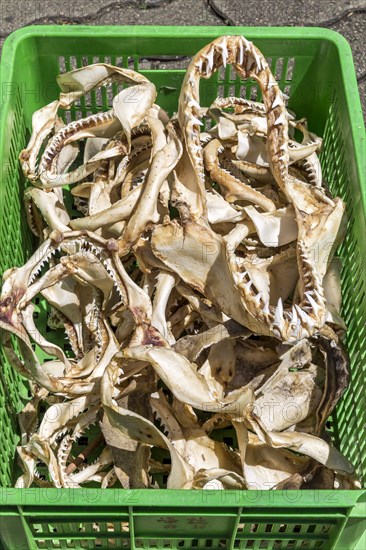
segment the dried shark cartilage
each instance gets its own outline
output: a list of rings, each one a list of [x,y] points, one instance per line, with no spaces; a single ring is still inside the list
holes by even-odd
[[[244,207],[244,210],[253,222],[259,238],[264,245],[270,247],[279,247],[294,241],[297,237],[298,230],[295,218],[295,213],[292,205],[271,212],[258,212],[253,206]]]
[[[246,418],[250,426],[255,432],[260,440],[275,448],[286,448],[312,458],[331,469],[351,474],[354,472],[354,468],[350,462],[336,449],[331,445],[319,438],[305,433],[285,431],[281,432],[268,432],[259,417],[255,414],[253,409],[247,408],[246,413]]]
[[[263,393],[259,390],[256,396],[255,405],[255,410],[259,415],[263,424],[268,431],[282,431],[300,423],[308,417],[312,412],[314,407],[318,407],[321,401],[322,395],[321,389],[317,385],[321,369],[311,363],[308,367],[298,370],[283,372],[281,376],[274,382],[270,385],[266,385]]]
[[[110,174],[109,174],[112,164],[115,160],[120,158],[120,152],[124,153],[124,148],[119,139],[112,139],[102,148],[106,152],[114,151],[118,154],[114,154],[110,157],[106,155],[99,166],[95,171],[93,175],[93,181],[89,188],[88,201],[88,214],[92,215],[110,207],[112,203],[111,192],[111,187],[109,182]]]
[[[107,414],[112,425],[132,439],[145,444],[157,446],[166,449],[170,452],[172,466],[167,482],[167,487],[172,489],[177,488],[188,488],[192,486],[192,472],[189,466],[175,449],[169,440],[149,421],[138,415],[120,407],[116,408],[115,406],[110,407],[104,404],[104,409]]]
[[[240,262],[241,273],[245,273],[247,278],[251,281],[251,285],[256,289],[256,298],[247,304],[248,310],[258,308],[258,300],[264,304],[263,310],[264,314],[268,314],[272,306],[280,300],[284,302],[293,296],[299,277],[296,260],[296,252],[293,247],[289,247],[276,254],[262,258],[255,254],[248,254],[242,261],[237,260],[236,264]],[[241,277],[243,281],[242,286],[246,284],[245,278]],[[234,275],[238,281],[238,274]]]
[[[152,105],[156,97],[156,92],[155,87],[147,78],[133,70],[118,67],[103,63],[97,63],[60,75],[57,79],[59,85],[63,93],[60,94],[60,101],[62,106],[67,107],[77,99],[96,88],[111,82],[123,82],[131,85],[134,87],[125,89],[117,95],[113,102],[113,109],[123,128],[126,133],[128,143],[130,144],[130,139],[131,129],[141,123],[147,111]]]
[[[187,72],[180,100],[180,120],[182,127],[186,118],[185,137],[192,164],[196,170],[198,180],[203,183],[198,185],[198,189],[202,188],[204,180],[201,145],[197,142],[193,111],[196,107],[198,99],[198,84],[200,75],[207,79],[220,64],[233,63],[239,74],[243,77],[251,76],[257,81],[261,88],[267,112],[268,124],[267,142],[273,175],[281,189],[295,206],[296,218],[299,228],[299,250],[298,257],[299,271],[302,283],[300,308],[307,314],[305,308],[309,310],[311,322],[304,327],[301,322],[296,330],[293,326],[293,317],[288,320],[283,316],[280,306],[271,325],[272,330],[282,338],[287,339],[299,338],[299,332],[303,331],[304,336],[312,334],[315,328],[321,328],[325,321],[325,305],[319,278],[319,267],[313,265],[309,257],[309,250],[316,241],[324,243],[325,233],[325,224],[327,224],[327,234],[336,236],[342,215],[343,207],[340,201],[330,201],[317,189],[309,186],[289,175],[288,121],[281,93],[263,57],[256,48],[242,37],[222,37],[201,50],[193,60]],[[301,212],[305,209],[305,213],[312,215],[313,230],[311,237],[306,232],[310,219],[305,223]],[[310,284],[316,287],[317,293],[314,298],[310,296],[305,287]],[[327,261],[327,252],[322,249],[322,267]],[[320,211],[323,222],[319,223]]]
[[[85,164],[99,152],[108,144],[109,140],[108,138],[96,137],[90,137],[85,140],[85,145],[84,149],[83,162]]]
[[[208,330],[195,335],[185,336],[178,340],[173,349],[179,354],[184,356],[190,361],[194,362],[204,349],[209,348],[213,345],[218,343],[223,340],[227,339],[246,338],[252,333],[237,323],[231,320],[224,323],[219,324]]]
[[[194,482],[194,488],[199,489],[224,489],[239,490],[246,489],[247,486],[244,478],[237,473],[225,470],[225,469],[214,468],[207,470],[202,470],[195,475]]]
[[[171,471],[168,477],[167,488],[180,488],[191,487],[193,474],[192,469],[176,450],[168,438],[158,430],[152,422],[133,412],[123,408],[114,403],[112,399],[113,377],[114,375],[112,371],[107,369],[102,380],[101,389],[103,408],[108,417],[111,426],[120,431],[129,438],[142,443],[157,446],[169,450],[171,457]]]
[[[75,422],[80,421],[81,415],[93,405],[98,403],[100,400],[97,390],[95,388],[94,391],[87,395],[83,395],[70,400],[52,405],[48,408],[41,422],[37,433],[51,444],[53,444],[60,435],[71,429],[74,429]]]
[[[30,437],[35,431],[37,427],[38,423],[39,407],[41,402],[43,398],[47,396],[48,392],[42,387],[39,392],[34,394],[30,401],[28,401],[23,410],[19,413],[17,417],[20,429],[21,445],[25,445],[29,441]]]
[[[174,446],[182,457],[194,469],[194,476],[201,469],[223,468],[240,474],[240,466],[237,456],[227,448],[225,444],[214,440],[207,436],[206,432],[201,428],[193,411],[187,406],[176,400],[173,401],[173,406],[169,405],[162,391],[160,391],[151,395],[150,401],[154,412],[157,419]]]
[[[322,435],[327,418],[328,419],[347,387],[349,378],[349,359],[342,343],[333,331],[328,327],[324,327],[321,332],[314,339],[314,343],[318,346],[320,354],[323,356],[324,361],[325,379],[322,400],[318,407],[314,410],[315,418],[310,424],[311,426],[310,430],[306,425],[306,421],[296,427],[298,430],[307,431],[316,435]]]
[[[154,85],[143,76],[129,69],[124,69],[106,64],[95,64],[59,76],[58,82],[63,93],[60,94],[60,101],[54,102],[39,111],[33,120],[33,134],[27,149],[22,152],[20,157],[25,174],[33,183],[44,188],[50,188],[78,181],[96,169],[103,158],[109,158],[113,154],[111,149],[108,153],[97,152],[92,158],[87,158],[85,164],[70,173],[62,175],[65,164],[60,158],[64,147],[76,140],[88,137],[112,137],[117,131],[124,129],[129,149],[131,144],[131,130],[140,124],[156,98],[156,91]],[[79,121],[75,121],[60,129],[49,142],[45,149],[37,170],[36,162],[42,143],[55,126],[58,107],[69,108],[74,101],[95,88],[114,80],[120,81],[135,85],[135,89],[124,89],[113,99],[113,108],[110,112],[93,115]],[[120,154],[119,148],[115,154]]]
[[[56,345],[51,342],[47,341],[39,331],[35,324],[33,316],[34,314],[34,305],[30,302],[26,307],[22,309],[22,322],[24,327],[26,331],[37,344],[43,351],[50,355],[58,358],[64,365],[65,369],[70,369],[70,363],[65,354],[63,349]]]
[[[342,263],[340,258],[333,258],[330,262],[323,279],[324,295],[326,300],[327,312],[327,322],[337,326],[344,330],[347,328],[340,314],[342,298],[341,293],[341,275]]]
[[[214,305],[211,301],[206,298],[202,298],[195,290],[181,281],[179,281],[176,287],[179,294],[187,300],[192,310],[196,311],[208,326],[212,325],[212,323],[217,324],[221,324],[229,320],[229,317],[222,313],[219,308]]]
[[[290,160],[293,162],[298,162],[308,158],[314,161],[318,157],[314,154],[321,150],[322,144],[322,139],[308,130],[307,121],[304,117],[303,119],[295,121],[290,121],[290,125],[294,128],[302,132],[303,136],[303,141],[300,143],[290,139],[289,145],[290,151],[289,149]],[[319,183],[316,184],[320,186]]]
[[[103,419],[100,423],[101,429],[113,456],[114,468],[115,474],[119,480],[123,488],[146,488],[150,487],[149,472],[150,447],[144,443],[140,443],[123,434],[122,430],[117,430],[110,422],[107,414],[104,414]]]
[[[125,357],[149,362],[154,368],[158,375],[169,388],[177,399],[194,407],[201,410],[214,411],[221,410],[230,414],[241,416],[242,410],[252,399],[252,392],[250,387],[244,388],[240,393],[240,397],[236,396],[229,399],[225,398],[221,400],[214,392],[211,392],[204,378],[187,359],[179,355],[172,350],[158,346],[134,346],[123,351]],[[177,381],[177,372],[179,372],[179,378]]]
[[[151,319],[151,323],[160,333],[164,339],[166,339],[169,344],[173,344],[175,340],[169,329],[166,318],[166,308],[169,297],[177,282],[177,277],[170,273],[166,272],[160,272],[157,276],[157,281],[155,294],[153,303],[153,307]]]
[[[319,489],[357,489],[362,488],[360,484],[352,474],[347,474],[334,471],[312,460],[310,460],[308,465],[301,474],[295,473],[276,485],[274,489],[278,490]]]
[[[210,224],[214,224],[222,222],[226,222],[235,223],[243,220],[246,216],[245,212],[240,210],[235,209],[232,205],[225,201],[221,195],[213,190],[206,193],[207,206],[208,212],[208,220]]]
[[[39,178],[41,184],[35,183],[44,189],[49,189],[72,184],[84,179],[91,173],[96,171],[104,160],[119,156],[124,152],[123,145],[117,144],[107,150],[107,148],[99,152],[85,163],[74,170],[70,172],[60,173],[57,163],[52,162],[52,156],[46,149],[41,160]],[[59,133],[66,133],[67,127],[54,136],[55,144],[51,143],[50,148],[57,150],[63,146],[57,142],[63,142],[63,136]],[[85,135],[80,136],[76,133],[72,139],[79,139]],[[56,157],[60,154],[61,148]]]
[[[73,483],[78,484],[83,483],[90,480],[95,480],[100,481],[100,479],[94,475],[106,466],[112,465],[113,461],[110,449],[107,447],[103,449],[100,457],[92,464],[86,467],[82,470],[76,473],[71,474],[70,478]]]
[[[24,298],[28,295],[29,299],[33,298],[34,286],[38,287],[35,293],[42,288],[41,284],[34,284],[26,290],[28,282],[33,274],[35,267],[42,262],[42,257],[35,254],[23,268],[13,270],[8,276],[3,287],[3,293],[0,302],[0,326],[3,330],[3,341],[4,351],[16,368],[18,368],[22,375],[34,380],[40,385],[51,391],[57,392],[62,390],[63,385],[55,378],[42,369],[37,357],[32,348],[30,339],[22,319],[21,309],[24,309],[29,302]],[[69,275],[71,271],[67,267],[60,265],[56,271],[47,272],[47,278],[50,284]],[[42,250],[45,259],[53,251],[48,240],[39,250],[38,254]],[[15,336],[23,361],[16,355],[10,338],[11,334]],[[59,350],[62,357],[62,351]]]
[[[268,132],[265,124],[262,132],[258,129],[252,126],[247,127],[241,126],[237,134],[237,139],[238,145],[231,148],[235,154],[237,161],[241,162],[254,164],[262,168],[270,168],[270,163],[267,155],[266,144],[264,138]],[[308,131],[302,121],[290,122],[292,126],[302,131],[304,135],[303,141],[300,143],[293,140],[289,140],[289,164],[297,163],[315,154],[321,147],[322,140]],[[314,161],[315,157],[311,159]]]
[[[217,394],[220,399],[224,399],[224,395],[227,384],[233,377],[235,373],[236,354],[235,351],[235,341],[228,339],[224,339],[210,346],[209,353],[207,359],[199,370],[199,373],[204,376],[211,391],[213,393]]]
[[[77,233],[68,232],[61,238],[61,242],[52,243],[51,239],[45,243],[24,267],[9,274],[8,285],[13,282],[8,293],[4,284],[5,293],[2,297],[3,311],[1,326],[8,333],[13,333],[18,339],[19,347],[24,359],[24,365],[20,364],[22,372],[50,390],[56,392],[68,392],[79,394],[87,391],[103,373],[109,362],[118,350],[114,336],[109,327],[105,317],[100,316],[99,330],[101,339],[95,363],[90,363],[91,370],[87,371],[81,367],[83,359],[72,367],[60,348],[49,343],[39,334],[32,320],[33,309],[29,309],[30,302],[36,295],[66,278],[76,277],[87,283],[89,282],[105,296],[100,305],[105,308],[114,288],[124,293],[123,286],[107,255],[108,248],[105,241],[92,237],[88,244],[91,250],[99,251],[101,258],[97,258],[88,248],[85,237]],[[56,377],[42,369],[31,346],[29,336],[36,340],[45,351],[57,356],[63,362],[65,374]],[[61,257],[59,262],[38,279],[34,279],[38,270],[58,251],[62,251],[79,246],[80,252]],[[67,378],[66,373],[70,374],[74,370],[84,377],[79,383],[71,377]],[[10,340],[8,336],[4,342],[5,351],[11,353]]]
[[[234,283],[225,255],[226,244],[223,239],[211,230],[199,224],[187,223],[182,227],[175,222],[161,226],[157,226],[152,232],[152,247],[154,254],[172,270],[180,276],[184,282],[188,284],[205,296],[216,305],[227,315],[254,332],[268,331],[257,322],[255,317],[248,314],[246,307],[242,304],[239,290]],[[179,257],[178,257],[175,250],[179,250]]]
[[[131,139],[131,151],[125,156],[121,160],[116,167],[113,176],[111,184],[114,195],[117,198],[119,190],[119,198],[124,198],[132,189],[136,183],[136,179],[140,180],[142,174],[146,175],[146,170],[148,169],[151,158],[152,144],[152,135],[150,126],[144,123],[132,130]],[[139,184],[143,183],[139,181]],[[127,151],[127,142],[126,149]]]
[[[27,211],[33,206],[29,203],[33,203],[39,210],[43,218],[50,230],[57,230],[62,232],[69,231],[70,218],[63,204],[59,200],[56,194],[51,191],[47,193],[40,189],[33,187],[25,190],[24,197]]]
[[[275,206],[273,202],[265,196],[259,191],[251,187],[249,183],[245,183],[238,173],[234,174],[220,166],[218,155],[223,150],[220,140],[214,139],[208,143],[204,149],[204,161],[206,169],[208,170],[212,179],[218,183],[225,193],[225,199],[229,202],[239,201],[243,200],[255,203],[266,211],[271,211],[275,210]]]
[[[142,186],[136,187],[124,198],[116,202],[106,209],[84,217],[71,220],[70,225],[71,228],[77,230],[83,230],[96,231],[102,227],[107,226],[129,219],[141,195],[143,190]]]
[[[31,383],[33,398],[19,416],[23,444],[18,450],[23,472],[16,487],[59,487],[78,488],[87,485],[157,488],[154,473],[166,475],[168,488],[205,489],[358,488],[350,463],[322,438],[327,419],[348,384],[348,358],[338,337],[344,327],[340,318],[339,266],[332,253],[344,236],[343,202],[332,197],[322,184],[318,155],[322,141],[285,106],[283,95],[260,51],[242,36],[222,36],[203,48],[192,60],[182,86],[177,115],[171,117],[155,103],[155,85],[136,72],[100,63],[60,75],[61,98],[35,113],[31,141],[20,157],[24,172],[34,186],[24,194],[30,228],[44,243],[23,267],[6,271],[0,301],[0,324],[6,357]],[[199,106],[199,78],[208,78],[229,62],[241,79],[253,78],[262,90],[263,103],[235,97],[217,98],[209,108]],[[107,95],[113,108],[65,125],[57,113],[98,87],[111,83],[129,84],[113,98]],[[36,320],[38,298],[50,330],[65,331],[67,347],[54,344],[52,334],[44,335]],[[234,440],[230,447],[216,440],[216,430],[228,428]],[[151,457],[154,445],[170,455],[171,466]],[[81,435],[90,438],[86,449],[74,456]],[[61,186],[71,183],[74,206],[70,209],[70,193]],[[39,349],[49,357],[43,363],[36,357]],[[302,132],[302,142],[295,141],[295,130]],[[198,131],[203,118],[206,131]],[[81,217],[73,220],[76,207]]]
[[[231,161],[232,163],[244,176],[261,184],[268,184],[272,186],[275,182],[274,178],[271,172],[270,167],[261,166],[258,164],[250,162],[247,160],[238,160],[233,158]]]
[[[99,423],[104,437],[111,450],[113,456],[114,462],[115,473],[124,488],[145,488],[151,486],[149,471],[150,450],[150,446],[136,441],[129,438],[119,430],[111,424],[108,414],[103,413],[99,415]],[[127,387],[122,393],[120,398],[117,399],[118,406],[128,409],[152,421],[153,417],[149,402],[149,396],[156,388],[156,378],[152,371],[147,371],[145,375],[141,374],[133,378]]]
[[[63,328],[68,336],[71,347],[76,358],[80,359],[87,347],[83,340],[83,313],[81,305],[81,293],[86,290],[72,277],[69,277],[56,283],[50,287],[41,291],[41,295],[45,298],[51,308],[47,324],[52,329]]]
[[[305,469],[310,460],[306,457],[297,455],[290,451],[284,448],[275,448],[263,442],[257,437],[251,433],[246,448],[243,469],[245,478],[249,489],[262,490],[269,490],[277,487],[292,475],[300,475]]]
[[[212,104],[211,107],[220,109],[220,110],[231,107],[233,108],[234,114],[230,116],[230,113],[225,112],[225,116],[235,119],[237,115],[244,113],[253,113],[259,115],[265,116],[266,112],[264,104],[253,100],[241,97],[229,96],[223,98],[221,97],[217,97]]]
[[[217,98],[209,108],[208,113],[216,122],[216,126],[212,127],[209,132],[213,136],[217,135],[220,139],[234,139],[238,130],[245,128],[250,134],[267,135],[267,126],[265,106],[261,103],[236,97],[228,97],[226,98]]]
[[[30,439],[30,440],[20,452],[18,447],[19,455],[22,461],[26,473],[17,480],[16,487],[28,488],[32,484],[34,476],[36,473],[36,460],[39,459],[47,466],[52,482],[56,488],[60,488],[61,484],[59,468],[55,455],[49,443],[39,435],[33,434]],[[28,457],[32,457],[31,463]]]
[[[201,202],[199,209],[194,215],[194,220],[207,216],[204,197],[204,173],[202,153],[198,129],[200,122],[197,118],[200,109],[199,100],[199,78],[208,78],[222,65],[229,63],[233,64],[238,73],[245,78],[249,76],[255,79],[260,85],[265,101],[269,125],[273,128],[270,134],[274,136],[273,144],[277,143],[270,151],[273,158],[277,152],[277,144],[282,138],[282,132],[278,132],[279,128],[275,124],[279,117],[284,119],[284,131],[287,132],[287,122],[284,107],[278,86],[269,69],[266,60],[253,44],[240,36],[223,36],[215,40],[201,50],[192,60],[187,70],[182,87],[179,103],[179,120],[183,133],[191,165],[193,167],[196,179],[196,190]]]
[[[139,198],[133,213],[124,231],[119,244],[120,255],[124,255],[137,240],[147,225],[151,223],[157,223],[160,218],[157,208],[158,195],[163,184],[166,179],[175,167],[182,154],[182,146],[172,125],[167,127],[168,137],[165,144],[153,156],[147,180],[141,195]]]

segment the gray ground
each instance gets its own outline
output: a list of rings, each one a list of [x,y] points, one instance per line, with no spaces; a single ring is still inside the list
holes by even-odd
[[[295,0],[256,0],[252,2],[241,0],[122,0],[118,1],[94,0],[2,0],[0,15],[0,45],[9,33],[20,27],[31,24],[82,24],[101,25],[106,24],[197,25],[293,26],[317,26],[330,28],[343,34],[352,46],[362,105],[366,113],[366,57],[364,53],[366,37],[366,0]]]

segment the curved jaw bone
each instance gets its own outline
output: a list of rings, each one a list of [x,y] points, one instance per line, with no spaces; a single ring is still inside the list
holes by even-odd
[[[301,302],[292,310],[284,310],[282,302],[269,314],[262,315],[261,321],[269,326],[271,333],[282,339],[296,340],[310,335],[324,325],[326,316],[326,308],[321,285],[322,269],[327,260],[341,222],[344,207],[340,201],[330,201],[319,188],[312,187],[289,175],[288,169],[290,160],[288,130],[288,119],[281,92],[263,56],[250,42],[239,36],[227,36],[216,40],[201,50],[193,59],[187,71],[181,93],[179,107],[179,118],[191,164],[197,176],[196,191],[204,205],[204,185],[205,179],[202,150],[199,135],[199,121],[197,117],[199,110],[199,78],[208,78],[222,65],[232,63],[240,76],[244,78],[251,77],[257,81],[262,92],[267,115],[267,150],[273,175],[279,187],[294,206],[299,235],[298,240],[298,264],[301,281]],[[310,251],[315,242],[320,243],[322,266],[316,266],[312,260]],[[251,286],[251,281],[243,276],[243,296],[246,301],[254,302],[252,293],[245,290]],[[191,212],[191,220],[205,219],[206,213],[203,205],[198,214]],[[331,240],[330,246],[323,247],[326,234]],[[262,309],[266,304],[257,297],[258,304]],[[231,264],[234,271],[235,258],[231,258]],[[313,296],[308,292],[314,290]],[[326,233],[324,225],[329,229]]]
[[[58,83],[61,89],[60,100],[54,102],[40,110],[33,116],[33,133],[27,148],[21,152],[20,157],[24,171],[29,179],[35,184],[45,188],[50,188],[78,181],[94,171],[99,165],[101,160],[112,153],[107,151],[102,156],[98,153],[81,167],[69,175],[63,176],[58,172],[58,167],[54,165],[63,148],[77,139],[95,137],[109,137],[114,135],[117,130],[124,129],[129,149],[131,144],[131,130],[140,124],[156,98],[156,91],[154,85],[142,75],[132,70],[116,67],[103,63],[98,63],[63,74],[58,77]],[[40,161],[38,169],[36,167],[36,161],[44,140],[56,126],[58,108],[70,108],[75,101],[94,89],[113,81],[126,83],[135,86],[134,90],[127,88],[116,95],[113,101],[113,109],[105,113],[96,114],[82,120],[73,122],[59,130],[47,145]],[[135,94],[136,101],[129,101],[130,96]]]
[[[6,277],[0,302],[1,312],[0,325],[4,332],[4,349],[14,360],[14,354],[9,335],[16,336],[24,362],[16,361],[22,373],[50,391],[61,393],[67,392],[79,394],[85,393],[102,374],[108,363],[118,350],[113,333],[109,328],[105,318],[101,313],[99,328],[102,340],[99,344],[99,360],[87,377],[79,381],[75,378],[55,377],[41,366],[32,348],[30,338],[36,341],[43,350],[57,357],[63,367],[62,372],[77,370],[82,377],[83,358],[78,366],[71,366],[63,351],[58,347],[45,340],[34,325],[32,299],[39,293],[47,294],[47,290],[64,279],[75,277],[87,284],[92,284],[103,296],[101,307],[105,308],[114,288],[125,296],[125,289],[110,258],[107,241],[75,232],[69,232],[64,234],[54,234],[23,267],[9,272]],[[37,278],[44,265],[60,251],[68,251],[69,255],[61,256],[59,263],[52,267],[41,277]],[[91,252],[99,253],[99,259]],[[72,249],[81,251],[72,254]]]

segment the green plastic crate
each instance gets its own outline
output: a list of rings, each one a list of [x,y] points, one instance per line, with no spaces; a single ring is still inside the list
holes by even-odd
[[[105,61],[139,70],[154,82],[159,93],[157,102],[171,113],[177,109],[177,98],[189,57],[220,34],[243,34],[257,45],[271,62],[272,69],[282,88],[290,97],[289,107],[309,119],[309,127],[324,138],[324,151],[321,157],[325,178],[329,181],[332,192],[341,196],[347,204],[349,223],[347,236],[339,251],[344,263],[342,282],[344,302],[343,315],[348,325],[347,344],[352,363],[352,382],[328,426],[335,443],[356,466],[360,476],[366,480],[366,443],[364,435],[366,416],[365,391],[366,337],[366,232],[365,135],[351,52],[346,40],[335,32],[319,28],[181,27],[83,27],[46,26],[23,28],[12,34],[4,45],[1,68],[2,113],[0,154],[2,175],[0,186],[0,271],[23,263],[33,248],[22,209],[22,192],[25,184],[17,159],[30,134],[32,112],[59,96],[55,78],[60,72],[98,61]],[[15,550],[46,548],[106,548],[149,549],[157,548],[268,549],[365,549],[366,491],[205,491],[92,489],[13,489],[14,455],[18,438],[15,416],[28,396],[27,385],[6,362],[1,353],[0,386],[0,501],[1,523],[0,548]],[[252,99],[261,97],[254,82],[240,82],[228,68],[217,72],[211,80],[202,82],[201,105],[208,105],[218,95],[244,94]],[[88,105],[84,99],[71,112],[72,119],[108,106],[108,93],[92,93]],[[181,69],[169,69],[169,59],[178,55]],[[164,69],[154,69],[157,58],[165,62]],[[39,323],[44,322],[44,312],[39,304]]]

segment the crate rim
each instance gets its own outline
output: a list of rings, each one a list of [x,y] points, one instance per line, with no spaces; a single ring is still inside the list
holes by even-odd
[[[31,507],[38,506],[54,508],[73,507],[83,505],[89,508],[107,507],[118,508],[122,506],[135,508],[144,507],[163,508],[167,506],[172,509],[172,513],[180,508],[216,508],[237,510],[242,507],[244,513],[246,509],[293,509],[295,514],[297,509],[306,509],[314,512],[322,508],[325,513],[331,513],[331,509],[351,510],[351,517],[364,517],[366,505],[366,489],[352,490],[290,490],[278,491],[256,490],[202,490],[166,489],[153,490],[149,489],[115,489],[85,488],[72,490],[52,488],[33,488],[25,489],[8,487],[0,489],[0,510],[17,506]],[[218,494],[222,495],[219,504],[217,498]]]

